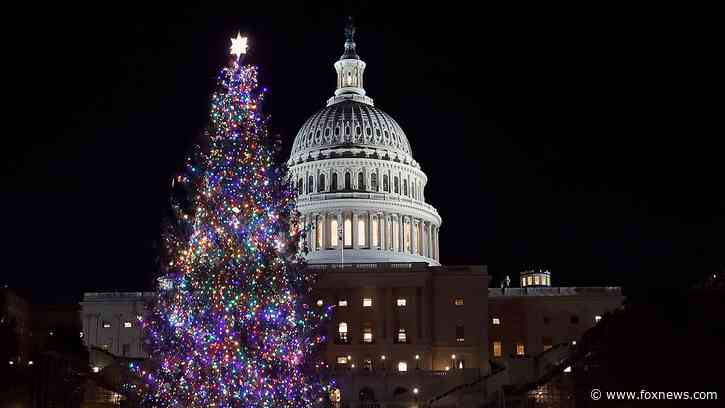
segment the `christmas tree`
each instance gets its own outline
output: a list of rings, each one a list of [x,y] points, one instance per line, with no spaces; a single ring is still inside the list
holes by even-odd
[[[147,350],[151,358],[150,369],[132,363],[132,367],[142,378],[141,384],[133,387],[144,405],[158,407],[310,407],[323,404],[331,386],[318,374],[321,363],[314,361],[314,354],[325,340],[319,329],[331,310],[310,306],[309,293],[316,276],[305,267],[301,254],[302,231],[298,224],[294,190],[286,178],[286,169],[274,161],[275,143],[268,133],[265,117],[260,110],[265,90],[258,87],[256,66],[242,64],[240,59],[246,48],[246,39],[238,35],[233,41],[231,63],[219,73],[217,90],[213,94],[204,147],[199,147],[187,162],[186,171],[173,180],[187,191],[189,199],[186,204],[178,198],[173,200],[174,220],[164,230],[164,267],[155,304],[143,323]]]

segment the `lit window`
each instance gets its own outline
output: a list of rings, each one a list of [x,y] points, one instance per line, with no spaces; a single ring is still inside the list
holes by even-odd
[[[338,326],[338,340],[341,342],[347,342],[348,338],[348,326],[346,322],[340,322]]]
[[[337,359],[337,364],[342,365],[344,365],[348,363],[348,360],[346,356],[338,356]]]
[[[458,324],[456,327],[456,341],[459,342],[465,342],[464,327],[462,324]]]
[[[517,342],[516,345],[516,354],[519,356],[524,356],[525,354],[525,348],[523,343],[519,342]]]
[[[534,284],[536,285],[540,285],[541,283],[540,276],[535,276],[534,279]]]
[[[407,306],[407,299],[403,298],[398,298],[400,299],[397,299],[396,303],[398,307],[403,307]]]
[[[346,219],[344,222],[344,245],[347,246],[352,246],[352,223],[350,219]]]
[[[319,307],[322,307],[324,303],[325,302],[321,299],[319,299],[316,301],[316,305]]]
[[[564,373],[571,373],[572,371],[572,367],[570,366],[568,366],[564,369]]]
[[[330,243],[332,247],[337,247],[338,245],[338,238],[341,237],[340,231],[338,231],[338,224],[336,219],[332,219],[330,223]]]
[[[366,343],[373,343],[373,336],[372,329],[370,328],[364,328],[363,331],[363,342]]]
[[[400,361],[398,364],[398,371],[401,372],[406,372],[407,370],[407,362],[403,361]]]
[[[105,321],[102,323],[102,327],[105,328],[110,328],[111,326],[110,322]]]
[[[455,306],[463,306],[464,304],[464,299],[462,298],[456,298],[454,301]]]
[[[493,344],[493,351],[494,357],[501,357],[502,355],[502,342],[500,341],[494,341]]]
[[[364,298],[363,301],[363,307],[372,307],[372,298]]]
[[[126,322],[124,322],[124,328],[130,328],[132,327],[132,323],[128,321]]]
[[[492,324],[495,325],[500,325],[501,323],[500,318],[496,317],[492,318]]]
[[[103,344],[102,347],[102,349],[107,350],[109,349],[109,345],[107,344]]]
[[[406,343],[407,341],[407,334],[406,329],[400,329],[398,330],[397,341],[399,343]]]
[[[599,323],[602,319],[602,316],[598,315],[596,315],[594,319],[595,321],[595,323]]]
[[[93,372],[96,373],[100,372],[100,367],[96,366],[95,365],[92,369]]]
[[[347,307],[348,305],[348,301],[346,300],[339,300],[338,303],[338,307]]]
[[[534,285],[533,284],[533,278],[532,276],[528,276],[527,279],[528,286]]]
[[[339,388],[336,388],[332,390],[330,394],[330,398],[331,402],[338,403],[342,402],[341,401],[341,392]]]

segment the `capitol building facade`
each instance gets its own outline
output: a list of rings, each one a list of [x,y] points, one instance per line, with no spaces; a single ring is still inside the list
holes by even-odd
[[[566,369],[580,336],[623,302],[620,289],[615,287],[553,287],[550,271],[523,271],[519,287],[491,288],[487,267],[480,265],[445,266],[440,263],[439,239],[442,220],[436,209],[425,200],[427,177],[413,155],[409,139],[396,121],[376,106],[362,87],[366,63],[357,54],[353,26],[347,25],[343,56],[334,65],[338,82],[333,96],[303,124],[295,139],[288,162],[290,178],[298,190],[298,205],[306,230],[308,267],[319,270],[321,277],[313,292],[316,307],[334,305],[335,314],[329,326],[324,358],[333,371],[337,386],[330,398],[334,406],[355,408],[416,407],[478,407],[484,404],[505,404],[503,388],[509,386],[526,391],[541,379]],[[104,293],[88,292],[81,303],[84,341],[91,351],[91,363],[100,373],[119,361],[145,358],[139,322],[153,293]]]

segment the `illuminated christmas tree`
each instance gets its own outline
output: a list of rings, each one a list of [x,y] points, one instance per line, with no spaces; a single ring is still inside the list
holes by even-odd
[[[331,386],[318,374],[320,366],[313,356],[325,340],[319,329],[331,310],[310,305],[309,293],[316,276],[304,267],[300,246],[302,234],[295,208],[295,192],[286,178],[286,169],[274,162],[275,143],[269,135],[260,106],[265,92],[257,86],[258,67],[242,64],[240,60],[246,50],[246,38],[238,35],[232,46],[233,61],[219,75],[217,89],[212,97],[205,146],[198,148],[188,161],[185,172],[174,179],[174,183],[188,193],[188,204],[174,198],[175,219],[164,231],[164,270],[159,282],[159,294],[150,314],[143,323],[147,350],[151,358],[150,368],[131,365],[142,378],[141,384],[132,387],[144,406],[165,407],[309,407],[323,404]]]

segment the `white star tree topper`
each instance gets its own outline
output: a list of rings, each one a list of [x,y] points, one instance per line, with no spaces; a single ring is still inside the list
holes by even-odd
[[[247,42],[248,38],[246,36],[244,37],[238,32],[236,38],[231,38],[232,44],[230,48],[230,53],[238,59],[240,58],[242,54],[246,54],[248,46]]]

